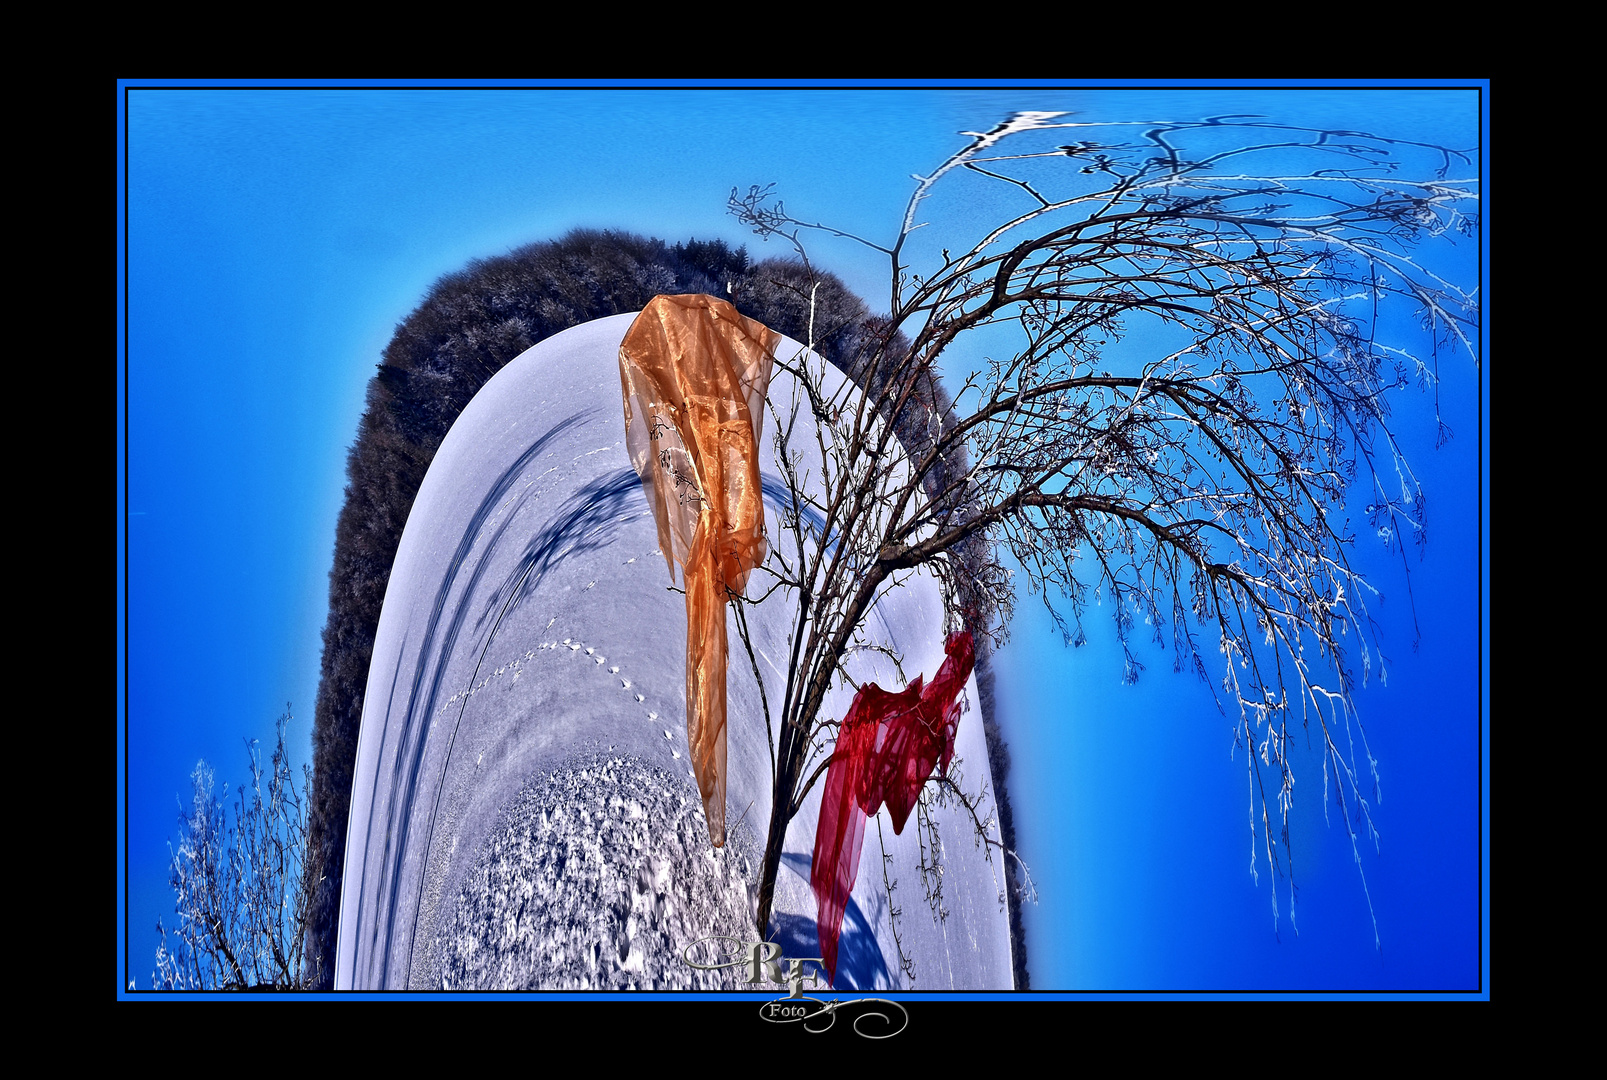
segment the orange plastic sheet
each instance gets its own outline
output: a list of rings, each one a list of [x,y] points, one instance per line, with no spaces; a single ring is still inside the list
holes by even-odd
[[[673,577],[675,564],[681,565],[687,608],[687,732],[692,768],[698,782],[712,845],[725,843],[727,633],[725,617],[727,589],[740,594],[751,571],[766,559],[758,450],[774,350],[781,336],[715,297],[698,294],[654,297],[627,331],[619,352],[627,449],[655,515],[660,545]]]
[[[929,685],[920,674],[901,692],[893,693],[869,682],[859,689],[840,728],[823,791],[810,880],[817,902],[817,934],[828,977],[834,984],[842,919],[857,875],[866,818],[886,804],[896,832],[900,834],[935,765],[945,777],[951,759],[961,706],[958,699],[974,666],[974,642],[968,631],[952,633],[945,643],[946,659]]]

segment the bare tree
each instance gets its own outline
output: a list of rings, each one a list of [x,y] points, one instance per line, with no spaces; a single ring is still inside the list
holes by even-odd
[[[971,141],[916,185],[894,240],[886,246],[791,216],[769,187],[731,193],[731,212],[761,235],[789,239],[808,268],[803,234],[816,230],[872,246],[890,260],[890,312],[855,363],[864,389],[829,392],[815,361],[777,360],[800,380],[819,425],[809,470],[780,415],[774,425],[791,501],[767,569],[797,604],[785,694],[773,707],[773,806],[760,882],[758,930],[766,932],[786,828],[828,766],[839,718],[821,714],[877,594],[921,566],[942,579],[951,631],[981,619],[1002,643],[1015,596],[1008,573],[976,551],[1007,548],[1071,644],[1079,642],[1089,593],[1112,600],[1129,682],[1143,669],[1130,638],[1138,625],[1211,687],[1245,750],[1257,847],[1280,878],[1290,873],[1288,820],[1293,779],[1288,740],[1302,730],[1321,748],[1324,778],[1360,866],[1359,840],[1370,836],[1378,775],[1351,697],[1378,661],[1368,585],[1349,560],[1354,539],[1341,508],[1365,497],[1367,522],[1391,545],[1423,537],[1425,498],[1389,427],[1391,393],[1415,383],[1437,395],[1441,352],[1476,354],[1477,293],[1439,276],[1426,252],[1478,233],[1477,182],[1471,153],[1415,142],[1231,116],[1184,122],[1082,123],[1065,113],[1021,112]],[[976,234],[945,241],[915,236],[926,199],[960,184],[989,185],[1020,207]],[[985,342],[1004,355],[958,373],[962,345]],[[932,387],[946,360],[953,403]],[[1390,321],[1402,308],[1416,323]]]
[[[311,772],[305,769],[302,788],[297,791],[284,738],[290,716],[288,707],[277,723],[277,742],[265,772],[256,739],[246,740],[250,779],[238,792],[232,815],[227,812],[228,786],[216,796],[214,772],[204,760],[195,767],[190,807],[180,809],[180,838],[170,860],[170,882],[175,894],[176,926],[170,931],[158,920],[159,943],[152,988],[164,990],[305,990],[317,985],[317,962],[303,949],[313,890],[304,873],[307,806],[305,799]]]

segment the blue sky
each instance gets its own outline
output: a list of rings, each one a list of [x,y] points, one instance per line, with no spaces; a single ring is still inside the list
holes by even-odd
[[[127,544],[127,644],[119,564],[120,789],[125,795],[128,976],[147,986],[157,915],[172,910],[164,872],[179,796],[198,757],[232,781],[244,775],[243,736],[271,739],[274,717],[293,703],[292,743],[307,755],[335,522],[364,389],[386,340],[436,279],[468,262],[581,226],[623,228],[669,240],[721,237],[760,256],[784,253],[748,234],[723,212],[730,187],[776,182],[793,213],[889,242],[913,181],[963,143],[956,131],[986,129],[1015,109],[1075,110],[1090,119],[1156,119],[1251,111],[1295,123],[1357,128],[1471,148],[1480,140],[1476,89],[1386,88],[444,88],[129,86],[119,92],[126,137],[126,350],[117,377],[126,381],[127,487],[119,485],[118,540]],[[1031,600],[1021,603],[1012,644],[999,659],[1003,721],[1013,748],[1019,839],[1042,896],[1026,917],[1035,989],[1462,991],[1480,981],[1479,450],[1479,370],[1456,361],[1445,368],[1443,407],[1457,438],[1436,452],[1424,402],[1403,402],[1399,424],[1430,497],[1430,546],[1410,577],[1423,639],[1414,651],[1401,563],[1363,545],[1362,557],[1388,598],[1382,608],[1389,683],[1360,693],[1360,708],[1383,779],[1382,850],[1362,858],[1384,948],[1375,950],[1366,900],[1341,827],[1324,827],[1317,795],[1297,802],[1298,936],[1285,915],[1274,934],[1267,867],[1252,879],[1243,752],[1230,761],[1231,729],[1198,683],[1157,658],[1138,686],[1121,686],[1107,619],[1090,619],[1091,646],[1067,651]],[[886,263],[865,248],[821,240],[811,253],[881,311],[886,308]],[[1477,274],[1471,248],[1458,272]]]

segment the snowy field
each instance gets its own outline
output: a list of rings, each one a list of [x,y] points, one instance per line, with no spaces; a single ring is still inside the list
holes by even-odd
[[[752,939],[758,869],[770,807],[770,760],[759,690],[729,610],[728,844],[711,849],[685,750],[685,599],[670,584],[650,509],[625,454],[617,351],[633,314],[580,325],[530,348],[491,379],[465,410],[439,449],[411,512],[389,583],[370,670],[355,773],[340,921],[336,986],[342,989],[734,989],[729,972],[698,972],[680,959],[683,948],[713,934]],[[942,843],[944,919],[934,919],[923,892],[915,820],[896,838],[884,812],[866,824],[864,853],[841,939],[837,989],[1008,990],[1012,963],[1000,859],[986,860],[963,808],[934,807]],[[923,575],[885,593],[868,620],[872,635],[903,653],[905,672],[933,677],[942,661],[942,602],[936,580]],[[771,927],[784,956],[819,956],[809,872],[821,783],[789,828]],[[793,611],[779,590],[748,616],[768,700],[780,701]],[[974,678],[956,744],[957,770],[966,791],[976,792],[989,775]],[[886,845],[904,951],[913,962],[913,982],[900,968],[883,874],[877,821]],[[890,662],[862,653],[849,663],[855,680],[902,688]],[[785,490],[770,446],[774,417],[765,424],[765,493]],[[792,378],[777,367],[769,398],[786,409],[796,396]],[[835,691],[825,710],[840,719],[852,698],[852,687]],[[757,597],[768,577],[760,572],[748,586]],[[802,351],[784,338],[778,357]],[[772,505],[766,535],[779,538]],[[828,388],[843,378],[828,366]]]

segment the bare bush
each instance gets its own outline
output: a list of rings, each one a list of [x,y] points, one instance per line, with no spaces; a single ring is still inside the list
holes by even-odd
[[[250,779],[239,789],[230,814],[227,784],[217,796],[213,769],[203,760],[195,766],[190,806],[181,808],[179,838],[170,859],[170,882],[175,894],[175,925],[170,929],[158,920],[159,943],[152,988],[162,990],[302,990],[317,986],[317,965],[304,949],[312,890],[303,873],[310,769],[297,790],[284,739],[290,716],[288,708],[277,724],[277,742],[265,771],[257,740],[246,740]]]

